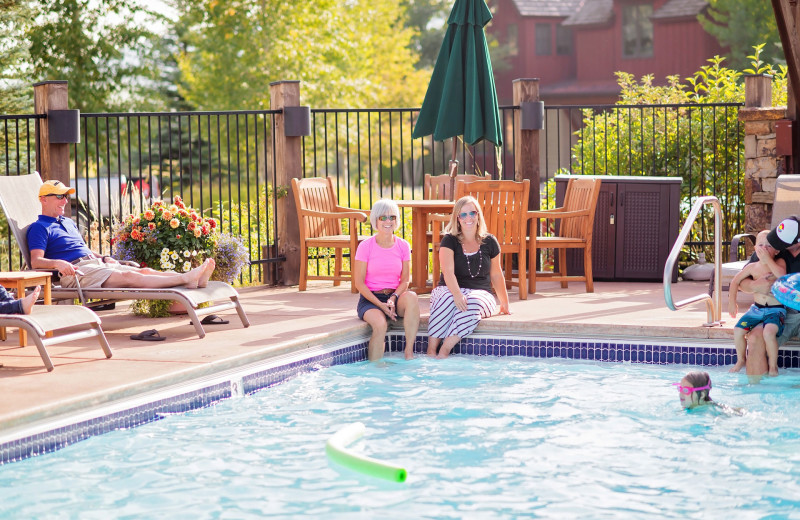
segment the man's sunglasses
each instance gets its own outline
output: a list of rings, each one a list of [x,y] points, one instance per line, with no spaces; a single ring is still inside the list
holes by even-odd
[[[67,198],[67,194],[49,194],[44,196],[49,197],[55,197],[59,200],[63,200],[63,199]]]

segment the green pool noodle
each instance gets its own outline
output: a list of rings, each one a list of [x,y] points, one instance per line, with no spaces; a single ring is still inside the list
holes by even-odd
[[[396,482],[404,482],[407,477],[407,472],[404,468],[374,459],[370,457],[356,454],[345,447],[363,436],[365,432],[365,424],[357,422],[343,427],[330,438],[326,445],[326,453],[329,459],[345,467],[363,474],[374,477]]]

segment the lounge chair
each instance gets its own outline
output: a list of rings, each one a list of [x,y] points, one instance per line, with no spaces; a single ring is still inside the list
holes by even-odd
[[[83,303],[91,299],[112,300],[126,300],[139,299],[176,301],[184,306],[199,337],[202,338],[206,335],[200,317],[231,309],[236,310],[244,327],[249,327],[250,323],[239,301],[238,292],[226,282],[210,281],[207,287],[193,289],[178,287],[155,289],[133,288],[105,288],[101,287],[81,288],[65,288],[55,284],[51,290],[53,300],[70,300],[79,299]],[[27,268],[31,266],[29,250],[27,244],[27,228],[38,219],[40,206],[37,195],[39,187],[42,183],[40,176],[36,173],[26,175],[14,176],[0,176],[0,203],[25,261]],[[204,308],[199,305],[212,303]]]
[[[100,318],[90,309],[79,306],[66,306],[34,305],[30,315],[18,314],[0,314],[0,327],[16,327],[27,332],[28,336],[35,344],[48,372],[53,370],[54,366],[46,349],[47,346],[69,341],[91,337],[96,337],[106,357],[111,359],[112,353],[101,326]],[[55,332],[64,332],[47,337],[49,332]]]

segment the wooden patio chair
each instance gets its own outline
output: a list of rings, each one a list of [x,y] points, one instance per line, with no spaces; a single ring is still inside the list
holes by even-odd
[[[238,292],[229,284],[218,281],[210,281],[207,287],[191,289],[183,287],[176,287],[156,289],[134,288],[77,287],[73,288],[60,287],[54,275],[54,284],[51,291],[53,300],[79,300],[85,305],[88,300],[106,300],[111,301],[141,299],[154,300],[166,300],[178,302],[184,306],[197,334],[201,339],[206,335],[200,317],[231,309],[236,311],[244,327],[249,327],[250,323],[240,302]],[[27,267],[31,266],[30,253],[27,243],[27,229],[38,217],[41,207],[38,198],[38,191],[42,182],[38,173],[17,176],[0,176],[0,203]]]
[[[500,246],[507,287],[518,285],[520,299],[527,299],[527,281],[525,272],[526,260],[527,213],[530,188],[530,180],[519,182],[508,180],[478,180],[456,184],[455,200],[468,195],[474,197],[480,205],[489,232],[497,238]],[[515,252],[518,256],[518,267],[516,281],[512,269],[512,256]]]
[[[592,263],[592,237],[596,207],[601,185],[600,179],[592,178],[573,178],[568,181],[563,206],[549,210],[533,211],[528,212],[532,227],[529,240],[529,263],[528,272],[530,293],[535,293],[537,277],[561,282],[561,287],[566,289],[569,281],[584,281],[586,285],[586,292],[593,292]],[[568,275],[566,249],[582,249],[584,257],[584,276]],[[557,251],[557,261],[558,269],[551,272],[536,271],[536,263],[540,249],[553,249]],[[555,236],[538,236],[539,219],[554,220],[558,221]]]
[[[292,185],[297,211],[300,233],[300,246],[302,258],[300,273],[299,290],[305,292],[308,280],[332,280],[335,286],[348,279],[351,283],[351,292],[356,293],[357,289],[352,282],[352,270],[346,271],[342,270],[343,249],[349,249],[352,264],[358,244],[368,237],[359,235],[357,222],[364,222],[368,219],[366,212],[339,206],[332,177],[319,178],[292,179]],[[308,275],[309,248],[331,248],[335,250],[334,275]],[[349,222],[349,231],[345,234],[342,224],[343,219]]]

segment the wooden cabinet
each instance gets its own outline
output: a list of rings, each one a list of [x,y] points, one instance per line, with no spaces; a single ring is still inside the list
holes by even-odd
[[[662,281],[666,260],[679,232],[680,189],[681,177],[597,176],[603,180],[595,216],[592,247],[593,277],[600,280]],[[582,251],[574,250],[567,253],[568,272],[577,274],[583,272]],[[556,176],[556,205],[561,207],[569,176]],[[677,267],[673,275],[673,281],[677,282]]]

